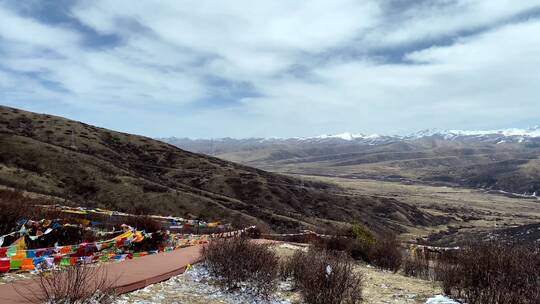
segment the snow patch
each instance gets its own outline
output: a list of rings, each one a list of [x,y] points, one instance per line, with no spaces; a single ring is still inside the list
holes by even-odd
[[[290,281],[280,281],[276,292],[267,299],[254,294],[248,286],[241,286],[239,290],[233,291],[226,291],[216,285],[213,276],[212,278],[203,264],[195,264],[191,269],[180,275],[173,277],[166,281],[154,284],[133,292],[121,295],[113,304],[142,304],[175,303],[210,304],[234,304],[238,303],[255,304],[291,304],[292,284]]]
[[[425,304],[460,304],[460,302],[458,302],[445,296],[441,295],[437,295],[427,300]]]

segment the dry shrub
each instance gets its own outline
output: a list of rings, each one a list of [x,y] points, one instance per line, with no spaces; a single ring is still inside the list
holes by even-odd
[[[349,237],[337,236],[333,236],[329,238],[320,238],[315,242],[313,243],[314,247],[322,250],[337,251],[347,253],[351,257],[356,260],[361,260],[369,263],[371,260],[371,252],[372,244],[361,240],[355,239]]]
[[[362,286],[362,277],[360,273],[357,273],[353,271],[354,263],[347,254],[340,252],[315,249],[311,249],[307,252],[297,251],[294,255],[286,260],[280,267],[282,279],[289,277],[293,279],[294,287],[299,290],[305,302],[313,304],[352,304],[361,302]]]
[[[203,260],[207,267],[211,275],[215,276],[221,285],[230,290],[239,288],[242,284],[246,284],[257,294],[267,297],[271,295],[277,286],[279,260],[276,254],[265,245],[255,243],[247,238],[233,238],[231,239],[219,239],[211,241],[207,246],[202,249]]]
[[[371,263],[371,256],[372,248],[376,241],[374,236],[370,230],[364,226],[356,222],[355,222],[345,229],[334,231],[335,235],[329,238],[328,237],[318,238],[314,243],[315,247],[326,250],[346,252],[348,254],[355,260],[361,260],[368,263]]]
[[[459,269],[458,258],[461,254],[459,251],[447,251],[442,253],[435,259],[434,272],[434,279],[441,282],[444,293],[451,294],[451,289],[456,286],[460,285]]]
[[[135,216],[130,216],[126,218],[125,223],[126,224],[138,230],[143,230],[147,232],[148,233],[159,231],[163,229],[163,225],[158,221],[151,217],[147,215],[133,215]]]
[[[29,200],[25,197],[19,192],[7,190],[0,190],[0,235],[4,235],[13,231],[17,226],[17,221],[28,218],[30,210],[29,205]]]
[[[354,240],[350,238],[337,235],[330,237],[325,237],[317,239],[313,244],[316,248],[323,250],[336,251],[349,252],[352,246]]]
[[[371,252],[373,245],[373,244],[357,240],[356,239],[353,243],[352,241],[349,251],[350,256],[354,259],[363,261],[367,263],[371,263]]]
[[[31,198],[18,191],[0,189],[0,236],[11,232],[18,226],[17,222],[22,219],[36,219],[38,220],[44,218],[50,219],[61,218],[66,218],[65,214],[62,215],[59,211],[52,211],[48,208],[42,208],[34,206],[36,205],[44,205],[58,203],[51,200],[40,198]]]
[[[147,215],[137,215],[133,216],[126,217],[125,224],[126,224],[138,230],[143,230],[148,233],[152,233],[152,238],[146,238],[142,241],[137,243],[132,244],[132,249],[135,251],[142,251],[157,250],[161,247],[165,247],[168,240],[167,232],[163,231],[163,227],[162,223],[151,217]]]
[[[86,264],[79,264],[55,270],[40,272],[34,280],[38,289],[29,289],[32,287],[27,287],[23,290],[17,290],[21,295],[31,303],[71,304],[112,303],[115,297],[114,283],[117,280],[109,278],[103,267],[96,267]]]
[[[379,268],[394,271],[392,272],[397,272],[401,266],[402,260],[402,255],[401,248],[399,242],[394,235],[387,235],[377,240],[370,250],[369,257],[370,263]]]
[[[406,255],[402,262],[403,273],[407,276],[413,277],[417,277],[423,279],[430,279],[430,267],[429,265],[430,257],[428,252],[417,252],[410,255]]]
[[[313,245],[319,249],[333,251],[337,251],[342,252],[348,254],[352,258],[356,260],[360,260],[369,263],[371,260],[371,254],[372,244],[364,241],[347,237],[339,236],[334,236],[329,238],[321,238],[316,241]]]
[[[540,251],[521,245],[512,245],[496,243],[481,243],[469,246],[458,252],[442,256],[436,265],[436,278],[441,280],[445,292],[457,298],[461,298],[470,304],[490,303],[495,304],[527,304],[540,303]]]
[[[298,279],[303,272],[307,264],[307,260],[308,258],[305,252],[300,251],[296,251],[292,256],[285,257],[280,260],[279,265],[279,275],[282,280],[286,280],[292,277],[292,281],[294,289],[299,289],[299,286],[296,285],[299,281]]]
[[[373,245],[376,241],[374,236],[372,232],[366,227],[363,225],[356,222],[355,222],[351,225],[350,232],[350,233],[353,238],[361,243],[364,243],[368,245]]]

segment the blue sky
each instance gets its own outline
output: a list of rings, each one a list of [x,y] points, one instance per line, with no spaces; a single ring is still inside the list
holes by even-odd
[[[428,128],[457,129],[491,129],[540,125],[540,1],[476,0],[407,1],[403,0],[327,1],[176,1],[99,1],[0,1],[0,104],[63,116],[107,128],[155,137],[173,136],[207,138],[213,137],[306,136],[342,132],[396,134]]]

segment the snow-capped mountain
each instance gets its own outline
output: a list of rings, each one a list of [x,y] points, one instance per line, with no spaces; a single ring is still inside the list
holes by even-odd
[[[536,126],[531,128],[525,129],[514,128],[495,130],[451,130],[429,129],[423,130],[407,136],[402,137],[405,139],[420,139],[428,137],[441,137],[447,140],[485,141],[499,143],[512,143],[516,142],[521,143],[536,139],[540,139],[540,126]]]
[[[540,193],[540,180],[538,176],[540,169],[540,127],[524,129],[478,130],[451,130],[429,129],[406,135],[390,135],[354,133],[349,132],[308,137],[286,138],[261,138],[209,140],[171,139],[165,141],[189,151],[215,156],[267,170],[273,170],[311,175],[339,175],[357,178],[396,179],[400,180],[458,185],[530,195]]]
[[[515,128],[496,130],[458,130],[426,129],[407,135],[388,135],[356,133],[347,132],[334,134],[326,134],[310,137],[304,137],[282,138],[277,137],[259,138],[244,138],[240,139],[232,138],[206,139],[200,139],[178,138],[174,137],[161,139],[162,140],[186,149],[192,151],[211,154],[220,148],[226,151],[231,150],[236,150],[239,146],[243,149],[247,147],[265,147],[273,145],[323,145],[327,144],[336,145],[342,144],[347,145],[377,145],[398,142],[425,140],[438,140],[486,143],[494,144],[513,143],[525,143],[534,142],[540,145],[540,126],[524,129]]]
[[[533,138],[540,137],[540,126],[536,126],[531,128],[525,129],[512,128],[508,129],[494,130],[452,130],[430,129],[423,130],[410,135],[405,137],[412,138],[420,138],[430,136],[434,136],[439,135],[448,138],[459,136],[501,136],[510,137],[514,136],[525,137]]]
[[[540,138],[540,126],[526,129],[520,129],[516,128],[496,130],[458,130],[426,129],[407,135],[389,135],[354,133],[347,132],[336,134],[326,134],[310,137],[293,138],[300,141],[318,141],[339,140],[351,142],[364,142],[374,144],[400,140],[411,140],[435,137],[439,137],[446,140],[477,140],[499,142],[523,142],[535,138]],[[280,140],[275,138],[272,140]]]
[[[299,138],[300,140],[321,139],[340,139],[349,141],[357,139],[373,139],[380,138],[381,136],[377,134],[366,135],[361,133],[355,133],[357,134],[346,132],[345,133],[335,134],[336,135],[327,134],[311,137]]]

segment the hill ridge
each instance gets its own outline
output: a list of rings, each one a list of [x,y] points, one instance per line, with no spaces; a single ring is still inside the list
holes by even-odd
[[[142,136],[108,130],[56,116],[34,113],[0,106],[0,184],[34,192],[59,196],[87,206],[97,206],[124,211],[135,209],[149,209],[161,214],[192,215],[200,217],[221,218],[234,222],[256,224],[278,231],[296,230],[300,228],[321,229],[358,219],[376,231],[388,230],[403,231],[415,225],[429,225],[442,220],[416,208],[393,199],[369,196],[340,194],[340,189],[333,185],[310,181],[303,181],[287,176],[268,172],[205,155],[185,151],[166,143]]]

